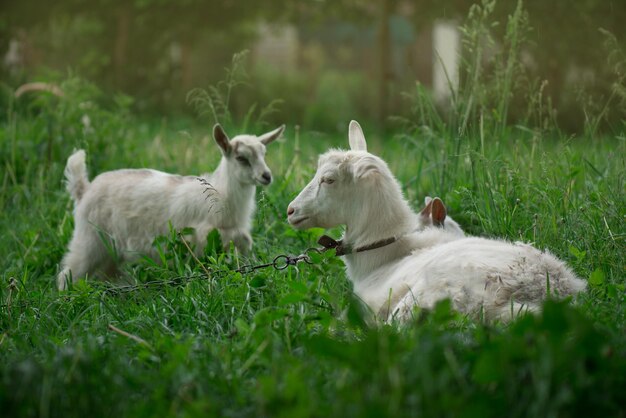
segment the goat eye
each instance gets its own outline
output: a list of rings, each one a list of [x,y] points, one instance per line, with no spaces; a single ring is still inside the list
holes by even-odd
[[[332,184],[336,181],[333,179],[327,178],[323,178],[321,183]]]
[[[250,166],[250,163],[247,158],[240,156],[236,157],[236,160],[243,165]]]

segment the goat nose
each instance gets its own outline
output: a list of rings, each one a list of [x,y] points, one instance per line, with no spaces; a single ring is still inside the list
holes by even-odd
[[[293,215],[295,213],[295,209],[294,208],[290,206],[289,208],[288,206],[287,215],[289,216]]]
[[[262,174],[262,178],[268,183],[271,182],[272,179],[271,174],[270,172],[265,172]]]

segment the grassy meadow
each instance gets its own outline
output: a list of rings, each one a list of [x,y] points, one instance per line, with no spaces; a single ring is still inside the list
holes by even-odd
[[[0,123],[0,255],[0,409],[2,416],[68,417],[73,416],[321,416],[625,416],[626,410],[626,306],[624,293],[625,137],[621,135],[563,136],[517,126],[454,135],[445,129],[404,129],[395,134],[372,131],[363,123],[370,150],[387,160],[416,210],[426,195],[442,197],[452,215],[470,234],[531,242],[556,254],[589,282],[589,291],[571,303],[547,301],[542,315],[521,317],[509,324],[488,324],[458,315],[443,301],[432,312],[416,311],[416,320],[405,328],[372,323],[360,303],[354,299],[340,260],[328,255],[311,264],[279,271],[264,269],[245,276],[231,271],[244,263],[265,263],[280,254],[297,254],[314,245],[322,230],[292,231],[285,219],[286,207],[315,172],[317,155],[331,147],[347,147],[347,132],[339,134],[302,130],[289,125],[282,141],[269,145],[267,159],[276,180],[267,188],[257,190],[258,208],[254,221],[254,248],[250,258],[229,257],[211,244],[198,264],[173,233],[158,240],[165,265],[144,261],[124,267],[124,276],[138,283],[161,281],[168,283],[125,293],[110,292],[111,285],[90,281],[78,283],[70,292],[57,293],[54,278],[73,229],[72,205],[61,178],[66,159],[74,148],[86,148],[90,178],[106,170],[144,166],[187,175],[213,170],[220,158],[206,119],[141,119],[131,112],[126,98],[101,96],[93,86],[69,80],[64,99],[41,93],[27,100],[10,100]],[[229,133],[262,132],[271,125],[232,123]],[[205,267],[220,273],[206,279]]]

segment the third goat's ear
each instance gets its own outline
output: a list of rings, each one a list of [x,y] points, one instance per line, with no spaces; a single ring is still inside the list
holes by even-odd
[[[432,207],[432,211],[431,211],[433,223],[436,226],[443,226],[447,215],[447,211],[441,199],[436,197],[431,201]]]
[[[223,129],[220,124],[215,124],[213,128],[213,136],[215,141],[218,145],[222,151],[224,155],[229,154],[231,150],[231,147],[229,139],[227,135]]]
[[[429,218],[431,214],[432,210],[433,199],[429,197],[425,197],[425,207],[421,210],[420,215],[423,217]]]

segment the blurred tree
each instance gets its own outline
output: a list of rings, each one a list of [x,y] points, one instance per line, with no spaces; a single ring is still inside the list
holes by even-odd
[[[626,45],[626,1],[616,0],[590,0],[570,2],[558,1],[526,0],[525,4],[533,30],[530,35],[531,45],[529,52],[533,60],[529,64],[533,74],[548,81],[546,93],[552,97],[559,110],[561,124],[570,129],[577,129],[583,119],[576,97],[576,86],[582,86],[595,91],[596,95],[607,95],[612,81],[607,63],[607,51],[603,48],[604,36],[599,29],[605,29],[612,33],[622,45]]]
[[[302,33],[316,25],[326,28],[337,22],[348,22],[362,29],[356,36],[367,34],[368,46],[376,51],[376,87],[379,117],[397,110],[389,107],[390,87],[398,78],[392,65],[395,17],[400,15],[411,21],[416,32],[427,38],[435,19],[446,19],[461,22],[474,2],[467,0],[381,0],[373,1],[355,0],[281,1],[245,2],[233,0],[60,0],[52,2],[37,0],[4,0],[0,9],[0,49],[6,53],[12,38],[34,46],[28,49],[26,66],[30,77],[39,72],[38,63],[62,71],[71,68],[78,74],[143,98],[148,102],[180,104],[187,90],[194,85],[202,85],[222,76],[222,70],[234,52],[250,46],[258,21],[291,23]],[[601,47],[604,38],[597,28],[603,28],[613,33],[621,45],[626,44],[626,3],[622,0],[588,0],[573,2],[566,0],[526,0],[524,4],[533,30],[529,35],[530,42],[524,51],[524,62],[531,76],[548,80],[547,92],[554,97],[561,115],[578,124],[581,118],[568,108],[576,97],[571,92],[572,82],[588,83],[600,93],[608,91],[606,52]],[[503,39],[506,18],[514,10],[514,2],[501,1],[496,8],[494,18],[502,24],[494,29],[497,39]],[[342,52],[335,50],[333,60]]]
[[[95,0],[87,2],[80,0],[64,0],[45,4],[38,0],[5,0],[0,16],[1,28],[7,36],[3,38],[3,49],[6,50],[10,37],[23,30],[30,38],[35,38],[37,33],[44,33],[39,42],[45,56],[49,38],[45,35],[51,31],[51,22],[59,21],[70,22],[79,20],[86,23],[73,33],[77,38],[58,46],[54,54],[63,57],[73,57],[73,50],[78,54],[90,53],[102,57],[103,64],[98,78],[111,86],[134,92],[141,91],[146,88],[158,90],[161,79],[151,84],[151,78],[158,74],[162,60],[173,57],[179,63],[182,88],[190,88],[193,75],[193,66],[191,51],[195,43],[212,36],[230,42],[244,41],[252,31],[245,25],[264,16],[279,19],[287,12],[280,1],[253,2],[185,0]],[[70,59],[65,63],[57,63],[63,70],[63,64],[68,64],[81,73],[84,69],[76,68],[79,61]],[[89,45],[82,45],[85,50],[75,51],[77,44],[85,39]],[[231,48],[226,54],[229,58],[232,53]],[[52,59],[45,62],[56,62]]]

